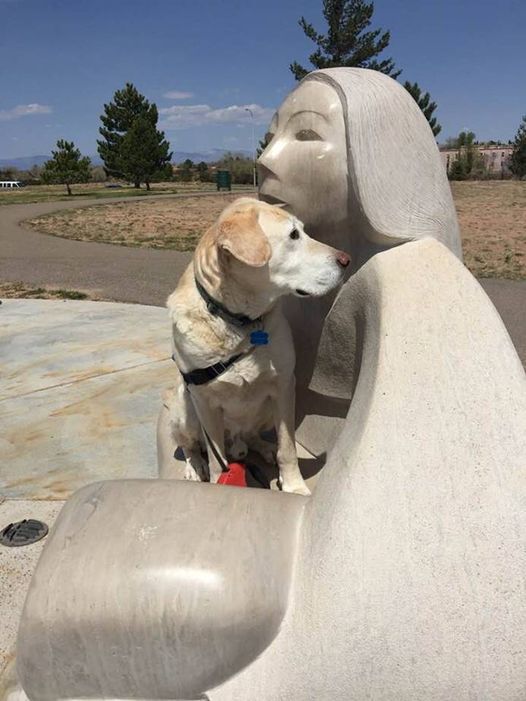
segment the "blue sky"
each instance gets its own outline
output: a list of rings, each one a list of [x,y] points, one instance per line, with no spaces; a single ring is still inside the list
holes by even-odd
[[[257,138],[264,133],[271,114],[295,83],[288,66],[294,59],[308,67],[307,57],[314,47],[296,23],[302,14],[320,30],[324,29],[320,0],[0,0],[0,43],[2,62],[0,77],[0,159],[49,153],[58,138],[72,139],[85,154],[96,154],[96,140],[103,103],[111,100],[114,91],[130,81],[160,108],[162,125],[174,151],[203,151],[213,148],[252,149],[252,125],[247,106],[253,110]],[[438,104],[437,117],[443,128],[441,139],[468,128],[480,139],[512,139],[526,110],[526,0],[376,0],[373,26],[391,30],[391,43],[387,52],[403,70],[401,78],[420,82]]]

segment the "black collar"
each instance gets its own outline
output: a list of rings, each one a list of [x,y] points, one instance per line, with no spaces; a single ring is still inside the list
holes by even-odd
[[[195,277],[195,283],[198,291],[205,302],[208,310],[213,316],[217,316],[223,319],[224,321],[237,327],[243,327],[253,324],[262,320],[261,316],[256,319],[253,319],[245,315],[230,312],[224,305],[213,299],[210,295],[197,279]]]

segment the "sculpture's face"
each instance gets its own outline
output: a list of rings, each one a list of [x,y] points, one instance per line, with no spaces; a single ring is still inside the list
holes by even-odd
[[[347,153],[344,117],[339,95],[331,86],[317,81],[307,81],[289,94],[272,120],[270,131],[272,139],[259,159],[259,198],[273,204],[282,203],[308,227],[329,226],[343,222],[348,218]]]

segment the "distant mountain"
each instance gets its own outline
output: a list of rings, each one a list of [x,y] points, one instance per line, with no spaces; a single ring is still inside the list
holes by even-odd
[[[174,151],[172,158],[173,164],[179,164],[190,158],[195,164],[203,161],[207,163],[218,161],[227,153],[231,153],[250,158],[252,154],[246,150],[211,149],[203,152],[192,152]],[[22,170],[26,170],[35,165],[39,166],[51,158],[51,155],[36,155],[34,156],[7,158],[0,158],[0,168],[13,167]],[[98,154],[89,156],[93,166],[102,165],[102,162]]]
[[[50,156],[42,155],[14,158],[0,159],[0,168],[10,167],[14,167],[20,170],[26,170],[36,165],[42,165],[45,161],[49,160]]]

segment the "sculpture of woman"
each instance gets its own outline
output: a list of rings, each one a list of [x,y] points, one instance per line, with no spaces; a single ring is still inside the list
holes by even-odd
[[[304,222],[310,236],[352,253],[353,273],[375,254],[402,243],[430,237],[444,243],[458,258],[462,256],[457,218],[446,173],[432,132],[420,109],[406,90],[390,78],[376,71],[350,68],[335,68],[312,72],[286,98],[275,115],[270,126],[271,141],[259,159],[259,198],[287,207]],[[326,450],[338,423],[334,416],[345,417],[352,389],[349,385],[349,354],[343,360],[343,366],[334,360],[333,348],[325,354],[319,346],[320,333],[335,296],[306,301],[291,299],[285,302],[298,350],[297,368],[297,410],[298,436],[301,442],[315,454]],[[348,306],[336,305],[329,316],[329,327],[343,329],[348,340],[357,333]],[[308,390],[316,362],[318,367],[317,393]]]

